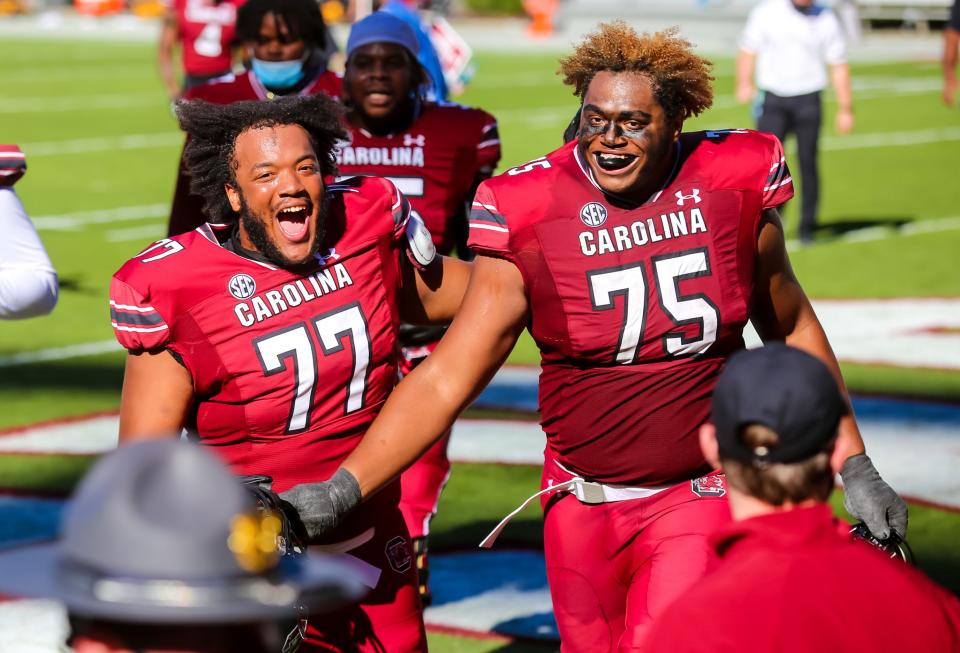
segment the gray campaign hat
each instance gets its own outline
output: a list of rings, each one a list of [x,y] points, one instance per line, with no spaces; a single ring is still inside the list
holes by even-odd
[[[60,539],[0,552],[0,592],[21,596],[53,598],[65,604],[71,613],[90,618],[141,623],[237,623],[285,619],[311,613],[333,610],[362,597],[364,587],[350,572],[330,559],[310,555],[280,557],[276,550],[275,517],[256,510],[253,499],[226,467],[201,446],[172,439],[124,446],[101,459],[79,485],[63,520]]]

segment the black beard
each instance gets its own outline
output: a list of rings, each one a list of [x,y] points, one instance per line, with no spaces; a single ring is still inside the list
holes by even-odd
[[[294,271],[315,267],[317,253],[323,243],[326,233],[326,219],[328,214],[330,201],[328,195],[324,193],[319,205],[315,235],[308,254],[302,259],[297,261],[289,259],[280,252],[268,235],[264,226],[267,219],[254,213],[246,202],[244,196],[240,192],[240,222],[248,237],[256,250],[272,263],[282,268]]]

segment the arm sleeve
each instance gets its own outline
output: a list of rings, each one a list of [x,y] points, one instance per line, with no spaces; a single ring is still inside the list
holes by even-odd
[[[508,224],[497,205],[497,200],[487,181],[479,186],[471,207],[469,219],[469,231],[468,246],[477,252],[495,257],[512,259],[509,240],[510,232]]]
[[[762,190],[762,209],[778,207],[793,197],[794,193],[792,179],[784,154],[781,142],[776,137],[770,136],[774,144],[768,172]]]
[[[164,348],[169,344],[170,331],[168,325],[162,315],[150,302],[147,296],[118,277],[119,273],[111,281],[109,302],[111,322],[116,338],[123,347],[132,352],[152,351]]]
[[[845,63],[847,59],[846,44],[845,36],[842,27],[836,14],[832,11],[828,11],[825,19],[828,24],[824,45],[823,54],[826,63],[832,65]]]
[[[52,311],[57,302],[58,294],[57,275],[37,233],[19,199],[12,188],[0,188],[0,226],[4,235],[0,242],[0,319],[19,319],[44,315]]]

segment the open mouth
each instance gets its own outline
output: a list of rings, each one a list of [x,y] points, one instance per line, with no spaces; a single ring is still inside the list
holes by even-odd
[[[370,104],[377,105],[387,104],[392,101],[393,95],[389,90],[376,88],[378,89],[369,89],[366,93],[366,99]]]
[[[310,207],[307,205],[300,205],[282,208],[276,215],[279,227],[282,233],[291,241],[297,242],[306,238],[308,231],[308,221],[310,214]]]
[[[618,154],[603,152],[596,152],[594,156],[599,167],[606,172],[614,172],[622,170],[627,167],[637,159],[636,155],[626,154]]]

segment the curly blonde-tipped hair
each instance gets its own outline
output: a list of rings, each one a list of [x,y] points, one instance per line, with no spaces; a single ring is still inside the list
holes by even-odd
[[[653,34],[640,34],[620,20],[612,23],[601,23],[598,30],[590,34],[576,48],[573,53],[560,61],[560,73],[565,84],[573,86],[575,94],[582,100],[595,74],[602,71],[619,72],[636,72],[648,76],[653,82],[655,97],[669,117],[685,119],[698,115],[710,107],[713,101],[711,62],[695,54],[691,43],[680,37],[678,27]]]

